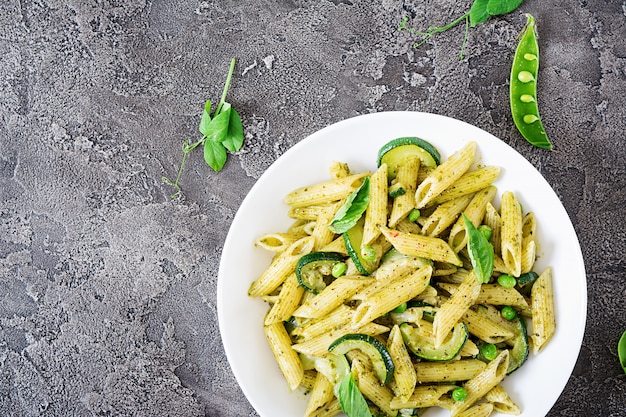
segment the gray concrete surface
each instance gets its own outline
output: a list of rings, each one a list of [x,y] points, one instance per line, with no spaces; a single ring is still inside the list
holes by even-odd
[[[395,30],[404,15],[415,29],[446,22],[466,11],[471,1],[435,0],[288,0],[280,1],[194,0],[2,0],[0,12],[0,416],[256,416],[239,389],[223,353],[217,321],[216,284],[221,247],[236,210],[253,183],[276,158],[307,135],[331,123],[360,114],[391,110],[414,110],[445,114],[474,124],[511,144],[542,172],[562,200],[576,228],[586,260],[589,302],[587,330],[578,362],[565,390],[548,416],[626,416],[626,377],[619,367],[616,350],[618,337],[626,327],[626,137],[626,3],[618,0],[526,0],[519,10],[470,30],[464,61],[457,58],[464,32],[461,25],[415,50],[411,34]],[[161,182],[162,175],[173,176],[178,168],[182,139],[195,137],[204,99],[218,100],[230,57],[239,59],[229,98],[242,115],[246,138],[244,149],[229,158],[224,170],[216,175],[203,162],[200,152],[190,156],[182,181],[185,198],[170,201],[171,188]],[[515,130],[508,109],[508,71],[525,12],[534,14],[540,25],[541,68],[539,81],[541,113],[558,152],[531,148]]]

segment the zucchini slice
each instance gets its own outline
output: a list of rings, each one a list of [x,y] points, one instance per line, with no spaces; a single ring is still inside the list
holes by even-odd
[[[375,271],[378,265],[377,261],[367,261],[363,258],[361,253],[362,245],[364,222],[363,216],[351,229],[343,233],[343,236],[346,249],[350,257],[353,261],[360,274],[368,275]]]
[[[429,167],[434,167],[440,164],[440,155],[436,148],[428,142],[418,137],[403,137],[392,140],[379,149],[377,161],[378,167],[384,163],[388,164],[388,177],[391,181],[396,177],[399,166],[403,164],[410,158],[415,156],[419,158],[422,165]]]
[[[338,354],[330,353],[324,358],[314,358],[314,368],[329,380],[336,390],[342,378],[346,375],[351,372],[350,365],[343,354]]]
[[[312,252],[301,257],[296,266],[296,276],[298,284],[310,292],[317,294],[326,287],[327,283],[332,277],[331,275],[333,266],[339,262],[343,262],[344,258],[342,254],[335,252]]]
[[[401,183],[396,183],[389,186],[388,193],[388,194],[390,198],[395,198],[406,194],[406,187]]]
[[[354,349],[359,349],[370,358],[376,375],[384,386],[391,380],[395,368],[390,354],[385,345],[372,336],[358,333],[352,333],[340,337],[330,344],[328,351],[337,354],[344,354]]]
[[[515,334],[513,341],[513,345],[510,350],[509,363],[507,370],[508,375],[520,367],[527,359],[529,352],[529,347],[527,331],[527,326],[524,318],[518,315],[518,317],[511,323],[516,325]]]
[[[456,357],[462,349],[468,339],[469,333],[467,327],[464,323],[460,322],[453,327],[451,335],[447,339],[439,348],[435,348],[434,343],[434,339],[421,334],[415,327],[407,323],[401,323],[400,330],[404,341],[410,351],[420,358],[431,361],[445,361],[450,360]]]

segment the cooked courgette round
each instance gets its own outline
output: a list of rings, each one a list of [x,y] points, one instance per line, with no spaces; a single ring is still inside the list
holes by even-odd
[[[416,328],[407,323],[401,323],[400,330],[404,341],[409,350],[414,353],[417,357],[431,361],[445,361],[450,360],[456,357],[462,349],[468,339],[469,333],[467,327],[463,322],[458,322],[452,330],[452,333],[440,347],[435,348],[433,340],[420,334]]]
[[[507,370],[508,375],[520,367],[527,359],[529,352],[529,347],[526,322],[524,318],[518,315],[517,319],[513,322],[516,326],[515,335],[513,341],[513,345],[510,350],[509,363]]]
[[[339,262],[343,262],[344,258],[342,254],[335,252],[312,252],[301,257],[296,266],[296,276],[298,284],[310,292],[317,294],[326,287],[327,283],[331,276],[333,266]]]
[[[369,357],[372,363],[376,375],[384,386],[391,380],[395,368],[390,354],[385,345],[372,336],[366,334],[352,333],[340,337],[331,344],[328,349],[331,352],[337,354],[344,354],[354,349],[359,349]]]
[[[346,249],[350,257],[353,261],[360,274],[368,275],[375,271],[378,265],[377,260],[373,261],[365,260],[362,255],[362,244],[363,236],[364,218],[362,218],[350,229],[342,234],[343,236]]]
[[[388,178],[391,180],[395,178],[399,167],[412,157],[418,157],[422,165],[429,167],[434,167],[440,164],[440,155],[436,148],[428,142],[418,137],[403,137],[392,140],[379,149],[377,161],[378,167],[384,163],[388,165]]]

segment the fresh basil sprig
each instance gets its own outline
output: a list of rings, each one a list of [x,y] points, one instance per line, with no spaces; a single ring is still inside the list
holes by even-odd
[[[349,196],[344,204],[339,208],[334,217],[328,225],[329,229],[336,234],[340,234],[345,232],[354,226],[358,221],[367,208],[369,201],[370,182],[369,177],[365,177],[361,185]]]
[[[486,236],[475,227],[465,214],[463,215],[466,231],[468,235],[468,243],[467,245],[471,263],[473,267],[475,274],[480,282],[487,283],[492,275],[494,266],[494,249],[491,243],[487,240]]]
[[[372,417],[366,401],[354,380],[352,373],[347,373],[342,379],[339,384],[338,391],[338,398],[342,409],[348,417]]]
[[[413,47],[418,47],[430,40],[431,37],[438,33],[444,32],[454,27],[461,22],[465,22],[465,32],[460,54],[460,59],[464,59],[464,49],[466,44],[470,26],[474,27],[484,22],[493,16],[507,14],[517,9],[524,0],[474,0],[469,11],[444,26],[436,26],[432,25],[425,31],[418,31],[407,26],[408,17],[404,17],[401,21],[398,27],[398,31],[407,30],[413,34],[421,37],[421,40],[414,43]]]
[[[241,149],[244,139],[243,127],[240,116],[230,103],[226,102],[226,96],[231,82],[236,60],[232,58],[229,70],[220,100],[212,116],[211,114],[212,102],[208,99],[205,104],[204,109],[198,129],[202,135],[201,139],[192,144],[186,139],[183,144],[183,158],[175,182],[164,176],[162,181],[171,185],[178,191],[171,198],[177,198],[182,192],[179,183],[185,162],[189,154],[199,146],[203,144],[205,161],[216,173],[222,169],[227,159],[227,151],[234,153]]]

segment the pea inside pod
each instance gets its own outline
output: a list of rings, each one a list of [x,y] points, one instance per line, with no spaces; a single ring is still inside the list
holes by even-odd
[[[533,16],[527,14],[527,23],[521,35],[515,54],[511,71],[510,82],[510,103],[512,116],[517,129],[526,140],[533,145],[541,148],[552,149],[552,145],[545,131],[539,113],[537,99],[537,79],[539,64],[539,51],[537,39],[536,22]]]

